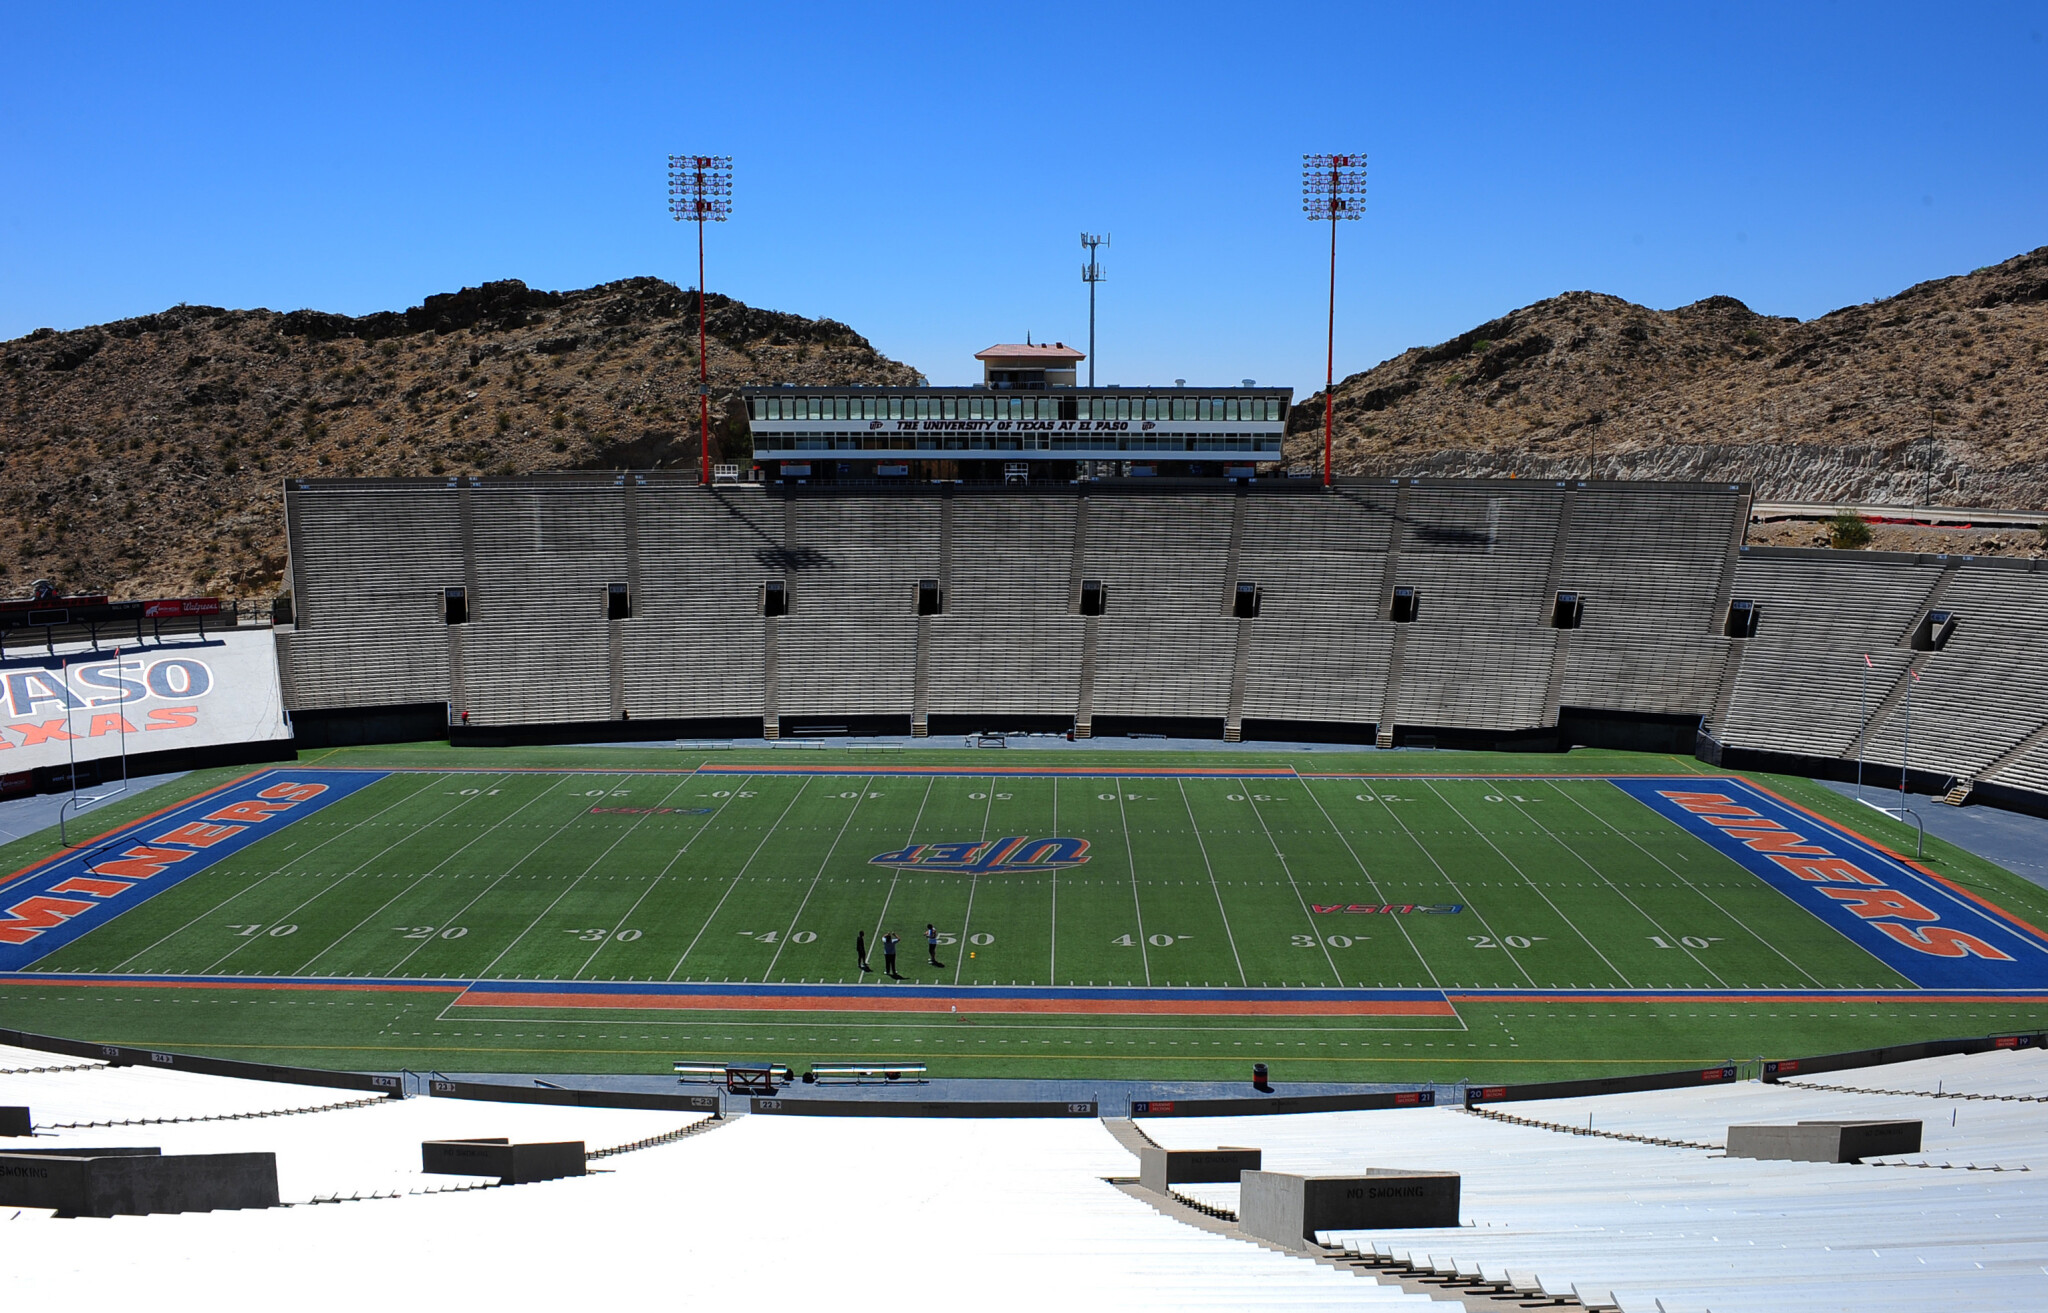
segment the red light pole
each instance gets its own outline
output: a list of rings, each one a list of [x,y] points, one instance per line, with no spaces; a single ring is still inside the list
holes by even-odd
[[[1302,187],[1304,211],[1311,221],[1330,221],[1330,284],[1326,355],[1324,483],[1328,488],[1332,483],[1334,388],[1334,312],[1337,220],[1362,218],[1366,188],[1366,158],[1365,154],[1304,154]]]
[[[706,486],[711,483],[709,418],[708,357],[706,353],[706,290],[704,272],[704,222],[727,220],[731,210],[731,156],[671,155],[669,159],[668,191],[671,214],[677,221],[694,220],[697,226],[699,266],[700,452],[701,480]]]

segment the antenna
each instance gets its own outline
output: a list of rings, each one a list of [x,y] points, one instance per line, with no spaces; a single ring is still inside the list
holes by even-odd
[[[1096,285],[1106,278],[1106,273],[1099,263],[1097,256],[1097,248],[1111,244],[1109,234],[1098,236],[1082,232],[1080,239],[1081,245],[1089,252],[1089,261],[1083,267],[1081,277],[1089,289],[1089,324],[1088,385],[1092,388],[1095,384],[1095,317]]]

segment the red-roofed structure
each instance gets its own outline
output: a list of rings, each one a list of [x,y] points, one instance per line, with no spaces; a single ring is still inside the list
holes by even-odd
[[[984,363],[984,381],[989,387],[1010,390],[1040,390],[1050,387],[1073,387],[1076,383],[1076,365],[1085,358],[1085,353],[1060,343],[1049,344],[998,344],[976,353],[975,358]]]

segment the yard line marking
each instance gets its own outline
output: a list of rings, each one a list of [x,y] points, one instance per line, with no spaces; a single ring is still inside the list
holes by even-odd
[[[1630,983],[1626,975],[1618,970],[1614,965],[1528,875],[1487,835],[1472,823],[1456,805],[1438,791],[1433,783],[1424,780],[1425,785],[1475,834],[1499,855],[1589,948],[1593,951],[1624,986]]]
[[[1631,897],[1624,892],[1585,856],[1559,838],[1538,818],[1527,812],[1526,804],[1516,801],[1514,806],[1545,834],[1576,859],[1658,931],[1660,936],[1668,936],[1682,951],[1723,988],[1728,986],[1726,979],[1700,959],[1694,950],[1684,944],[1681,936],[1673,934],[1658,920],[1652,917]]]
[[[663,872],[650,879],[643,891],[620,917],[606,937],[597,944],[570,979],[580,979],[603,948],[612,942],[647,896],[657,887],[666,871],[666,866]],[[669,865],[673,865],[675,858],[671,858]]]
[[[651,810],[639,817],[620,834],[618,838],[595,857],[516,937],[478,974],[486,978],[502,959],[508,954],[571,892],[613,851],[636,831],[653,812]],[[667,793],[662,796],[656,806],[664,805],[676,791],[688,783],[691,777],[686,775],[679,778]],[[529,856],[557,836],[551,835],[549,840],[531,850]],[[528,859],[523,856],[515,867]],[[630,774],[625,778],[629,782],[633,778]],[[558,828],[556,835],[561,834]]]
[[[437,779],[429,779],[412,793],[400,798],[306,850],[304,854],[295,854],[269,873],[225,898],[208,910],[199,914],[157,940],[134,953],[111,968],[112,973],[119,973],[131,963],[160,946],[285,870],[301,857],[310,855],[328,844],[343,838],[388,812],[418,797],[437,783],[447,779],[452,772],[445,772]]]
[[[498,876],[484,889],[476,894],[452,915],[447,924],[454,924],[473,906],[480,900],[496,889],[509,875],[509,871]],[[386,974],[392,976],[400,975],[400,970],[414,955],[434,940],[430,939],[419,943],[402,957]]]
[[[806,776],[775,822],[764,830],[757,845],[735,875],[725,891],[666,978],[672,982],[684,962],[700,941],[709,926],[781,823],[817,776]]]
[[[1176,781],[1186,809],[1192,830],[1204,863],[1218,907],[1224,930],[1240,975],[1241,986],[1249,988],[1248,977],[1243,967],[1215,874],[1198,822],[1195,817],[1183,782]],[[1238,785],[1242,791],[1244,786],[1241,778]]]
[[[1131,887],[1138,927],[1138,941],[1146,984],[1149,988],[1152,983],[1149,967],[1149,952],[1147,948],[1141,904],[1135,866],[1135,856],[1131,841],[1125,804],[1122,777],[1118,775],[1114,781],[1117,802],[1126,845],[1126,857],[1131,879]]]
[[[376,916],[381,914],[383,910],[400,897],[418,887],[420,882],[426,879],[434,877],[445,865],[470,847],[486,838],[502,826],[509,823],[528,807],[539,801],[569,779],[570,775],[565,774],[560,780],[522,803],[469,841],[452,851],[419,877],[412,877],[407,879],[398,893],[343,935],[330,942],[327,946],[317,952],[297,969],[293,974],[305,974],[312,964],[332,950]],[[538,845],[508,868],[506,874],[515,869],[536,851],[538,851]],[[361,864],[330,887],[337,888],[350,877],[362,869]],[[556,829],[555,834],[557,835],[575,820],[573,816]],[[480,790],[466,801],[476,801],[486,795]],[[402,839],[382,851],[387,852],[406,841]],[[445,815],[452,815],[454,810],[459,810],[458,806]],[[322,896],[316,893],[315,898]],[[501,775],[499,779],[507,778]],[[309,898],[308,902],[314,901]],[[550,840],[555,836],[551,835]],[[382,855],[381,851],[378,856]]]
[[[1304,789],[1357,866],[1371,888],[1377,902],[1383,906],[1391,905],[1380,885],[1351,843],[1349,838],[1323,805],[1310,782],[1304,781]],[[1440,989],[1442,986],[1426,956],[1415,942],[1401,916],[1394,916],[1394,920],[1408,946],[1422,968],[1429,976],[1432,986]],[[1391,807],[1382,800],[1381,805],[1391,811]],[[1374,788],[1375,798],[1380,799],[1378,789]],[[1457,892],[1455,884],[1451,885],[1453,892]],[[1494,935],[1494,939],[1498,942],[1500,936]],[[1462,893],[1459,893],[1460,900],[1464,901]],[[1438,872],[1442,873],[1440,865]],[[1518,971],[1520,964],[1516,963]],[[1483,925],[1484,919],[1480,918]]]
[[[1375,797],[1403,832],[1430,862],[1461,904],[1471,909],[1475,917],[1522,977],[1529,981],[1531,988],[1536,987],[1533,974],[1526,970],[1500,933],[1496,932],[1483,912],[1477,907],[1445,869],[1434,853],[1417,837],[1409,825],[1375,789]],[[1436,984],[1436,975],[1431,971],[1432,982]]]
[[[871,950],[879,941],[903,868],[895,866],[892,870],[892,876],[870,943]],[[905,839],[906,845],[914,843],[916,832],[937,777],[928,780],[926,792],[921,800],[919,810]]]
[[[1815,987],[1822,987],[1818,976],[1804,968],[1769,939],[1757,932],[1739,917],[1725,907],[1702,887],[1697,886],[1682,872],[1673,867],[1660,856],[1639,842],[1611,820],[1590,808],[1576,797],[1556,788],[1555,790],[1649,857],[1737,925],[1791,966],[1795,972]],[[1612,781],[1608,781],[1609,788],[1627,797]]]
[[[969,897],[963,916],[962,927],[956,947],[956,965],[953,983],[959,984],[965,961],[974,902],[978,887],[978,874],[970,873]],[[991,776],[988,787],[988,795],[980,838],[983,843],[987,843],[989,827],[997,785],[996,777]]]
[[[1056,984],[1057,964],[1057,907],[1058,873],[1055,869],[1051,874],[1050,921],[1049,940],[1049,964],[1048,985]],[[1054,836],[1059,836],[1058,805],[1059,780],[1055,778],[1052,782],[1052,832]]]
[[[1295,894],[1309,929],[1322,949],[1339,987],[1345,987],[1343,976],[1336,963],[1328,945],[1306,903],[1292,873],[1291,865],[1280,851],[1270,828],[1245,782],[1241,779],[1238,784],[1246,800],[1259,820],[1276,858],[1287,876],[1289,885]]]
[[[855,799],[833,840],[822,857],[808,889],[794,911],[784,932],[780,937],[769,962],[763,972],[761,979],[764,983],[772,976],[782,951],[788,944],[803,913],[858,811],[867,799],[875,777],[867,776],[860,787],[860,796]]]

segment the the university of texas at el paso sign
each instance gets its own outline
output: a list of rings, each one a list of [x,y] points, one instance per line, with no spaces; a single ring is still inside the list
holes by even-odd
[[[1005,837],[988,840],[921,844],[871,857],[871,864],[888,867],[948,871],[971,874],[1040,873],[1072,868],[1088,862],[1089,841],[1070,837],[1029,838],[1025,837]]]

